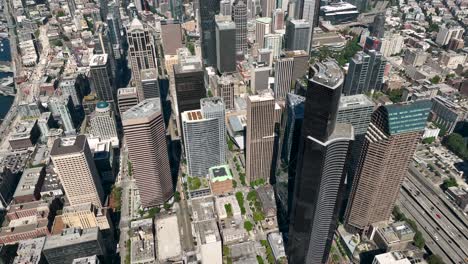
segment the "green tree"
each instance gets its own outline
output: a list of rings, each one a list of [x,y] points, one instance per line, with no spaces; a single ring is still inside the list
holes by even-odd
[[[456,155],[465,160],[468,160],[468,150],[462,135],[461,135],[457,133],[451,133],[447,138],[445,142],[446,145],[448,149],[449,149],[456,154]]]
[[[423,237],[421,232],[419,230],[417,231],[416,232],[416,233],[414,237],[414,242],[415,246],[416,246],[421,249],[424,248],[425,244],[425,241]]]
[[[427,144],[431,144],[435,141],[435,137],[428,137],[430,138],[426,138],[422,140],[422,143]]]
[[[253,224],[249,221],[245,221],[244,224],[244,228],[247,229],[245,230],[249,232],[253,230]]]
[[[435,76],[429,80],[432,82],[430,83],[437,84],[441,81],[441,77],[438,75]]]
[[[394,216],[396,221],[401,221],[406,220],[406,217],[405,216],[401,211],[397,205],[395,205],[392,212]]]
[[[241,211],[242,216],[243,215],[245,215],[246,211],[245,207],[244,206],[244,198],[243,193],[239,191],[235,195]]]
[[[432,255],[430,256],[429,256],[428,260],[428,264],[445,264],[441,257],[437,255]]]
[[[237,183],[234,179],[232,182],[233,186],[233,188],[236,188],[237,187]]]
[[[401,89],[394,89],[396,90],[391,90],[388,92],[388,96],[390,100],[394,103],[396,103],[401,102],[403,94],[403,90]]]
[[[457,183],[456,179],[455,179],[451,177],[448,179],[444,180],[442,185],[442,189],[446,190],[450,187],[458,187],[458,183]]]
[[[164,209],[167,210],[171,209],[172,205],[173,204],[170,204],[166,202],[165,204],[164,202]]]
[[[160,208],[156,207],[149,209],[148,212],[148,217],[150,218],[154,218],[156,214],[158,214],[160,212]]]
[[[187,42],[187,45],[186,46],[193,56],[194,54],[195,56],[195,48],[193,42]]]
[[[232,217],[233,216],[232,209],[232,205],[229,203],[225,204],[224,206],[228,217]]]
[[[257,192],[254,190],[253,190],[249,192],[247,196],[247,200],[251,201],[255,201],[257,198]]]
[[[259,211],[255,211],[253,214],[253,218],[255,222],[259,222],[264,220],[265,218],[264,214],[263,213]]]
[[[174,194],[174,200],[175,202],[179,202],[181,198],[180,195],[180,194],[177,190]]]
[[[261,256],[258,255],[256,256],[258,264],[264,264],[264,262]]]

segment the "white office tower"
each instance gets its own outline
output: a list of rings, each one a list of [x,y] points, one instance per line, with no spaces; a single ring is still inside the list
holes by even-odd
[[[106,141],[110,141],[110,142],[114,148],[119,147],[119,141],[117,133],[116,124],[113,111],[111,109],[109,103],[105,102],[99,102],[96,106],[95,110],[90,116],[91,135],[97,136],[102,140]]]
[[[187,161],[188,173],[191,176],[207,176],[209,168],[221,165],[225,163],[225,153],[226,149],[225,142],[225,116],[224,103],[220,97],[206,98],[201,100],[202,109],[198,110],[188,111],[182,113],[182,123],[185,149],[185,153]]]
[[[282,38],[283,40],[282,34],[268,34],[264,36],[264,48],[266,48],[272,50],[272,54],[274,59],[278,58],[280,55],[280,54],[282,47]]]
[[[66,98],[50,97],[48,103],[48,108],[52,113],[54,117],[58,117],[61,121],[65,135],[72,135],[76,134],[76,131],[70,111],[73,110],[73,104],[70,97]]]
[[[284,100],[291,87],[293,70],[294,62],[294,58],[282,58],[276,61],[274,69],[275,73],[275,78],[274,89],[275,99]]]

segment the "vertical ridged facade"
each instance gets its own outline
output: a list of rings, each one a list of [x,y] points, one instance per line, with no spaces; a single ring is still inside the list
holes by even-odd
[[[129,158],[132,163],[133,176],[135,180],[140,193],[141,203],[144,208],[160,205],[167,201],[173,194],[173,186],[169,161],[164,121],[159,97],[151,99],[147,99],[126,111],[122,116],[122,122],[125,136],[128,148]]]
[[[274,68],[275,76],[274,91],[275,95],[275,99],[280,100],[284,100],[287,94],[291,88],[294,64],[294,58],[281,58],[276,61]]]
[[[345,165],[349,150],[350,142],[355,138],[352,126],[348,124],[337,124],[336,119],[340,95],[342,90],[343,74],[336,62],[329,61],[322,63],[316,63],[311,70],[307,91],[300,149],[298,155],[297,171],[291,211],[288,247],[288,262],[293,263],[306,263],[315,264],[327,262],[334,232],[337,226],[340,198],[345,177]]]
[[[352,231],[365,231],[370,224],[382,221],[388,221],[399,193],[400,187],[407,173],[408,167],[416,149],[417,143],[424,129],[431,106],[431,101],[417,101],[411,103],[382,106],[372,115],[372,119],[366,134],[362,152],[355,175],[345,217],[345,223],[347,228]]]
[[[145,69],[141,71],[141,78],[143,97],[144,99],[155,98],[159,98],[161,97],[159,87],[158,78],[158,74],[157,69],[153,68],[149,69]]]
[[[275,101],[271,90],[264,90],[258,95],[249,96],[247,99],[247,118],[246,165],[246,178],[249,183],[256,180],[261,179],[268,181],[270,177],[273,156],[273,152],[275,137]]]

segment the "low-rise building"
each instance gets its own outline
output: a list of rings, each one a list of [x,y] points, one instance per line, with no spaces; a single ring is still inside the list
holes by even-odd
[[[95,227],[96,228],[85,229],[73,228],[65,229],[61,234],[57,235],[49,236],[46,240],[43,250],[46,259],[49,264],[55,264],[72,263],[74,259],[95,255],[103,257],[107,257],[107,252],[99,228]]]
[[[130,240],[131,242],[130,263],[135,264],[156,264],[156,255],[155,251],[154,230],[153,219],[142,219],[144,220],[133,221],[131,224],[131,235]],[[165,241],[161,243],[165,243]]]
[[[232,192],[233,190],[233,178],[231,172],[231,171],[228,165],[221,165],[223,166],[218,166],[210,168],[209,171],[210,180],[211,188],[213,195],[220,195]]]
[[[393,252],[390,252],[382,254],[375,256],[374,260],[373,260],[372,264],[409,264],[413,263],[401,253],[397,251]]]
[[[215,210],[214,206],[213,197],[208,196],[210,197],[205,197],[193,199],[190,200],[191,208],[192,222],[194,223],[208,220],[215,219],[216,215],[215,214]]]
[[[179,226],[176,214],[168,217],[157,219],[155,224],[156,232],[157,246],[157,250],[156,254],[159,261],[164,263],[166,261],[176,261],[181,260],[182,256],[182,251],[180,239]]]
[[[449,197],[453,200],[455,201],[455,202],[459,207],[459,208],[465,212],[468,212],[468,192],[458,187],[454,187],[449,187],[446,192]]]
[[[62,211],[61,219],[66,228],[79,228],[83,229],[90,228],[99,227],[100,230],[105,230],[110,228],[109,220],[108,218],[106,209],[98,208],[91,203],[86,203],[72,206],[65,206]]]
[[[42,250],[44,246],[46,238],[44,236],[39,238],[33,239],[23,240],[19,243],[15,258],[12,264],[43,264],[47,263],[43,255],[42,254]]]
[[[407,223],[402,221],[390,224],[382,223],[378,223],[371,226],[372,230],[370,238],[372,240],[376,243],[378,247],[387,251],[387,252],[406,249],[407,245],[412,242],[415,235],[414,231]]]
[[[23,120],[18,123],[13,129],[12,133],[10,135],[9,141],[11,148],[15,150],[26,149],[34,146],[37,142],[41,134],[40,130],[37,124],[37,119],[33,120],[29,120],[27,121]]]
[[[79,258],[74,259],[72,264],[99,264],[101,263],[97,257],[98,256],[94,255],[92,256],[91,256]]]
[[[221,238],[216,221],[214,219],[205,221],[201,222],[194,223],[194,231],[196,235],[197,239],[197,244],[200,250],[201,258],[202,263],[219,264],[223,263],[222,249],[222,245]]]
[[[42,166],[40,167],[26,169],[23,173],[13,196],[15,203],[22,203],[35,201],[40,199],[40,193],[44,180],[46,174],[45,167]]]
[[[467,55],[465,54],[458,53],[451,51],[449,52],[445,52],[441,54],[440,59],[440,64],[450,69],[456,69],[460,64],[463,65],[466,61]]]
[[[273,254],[276,260],[278,260],[282,258],[286,258],[286,255],[284,245],[283,238],[281,234],[277,232],[272,232],[274,233],[270,233],[267,235],[268,241],[273,252]]]
[[[216,210],[218,217],[219,220],[225,219],[229,217],[240,218],[241,218],[241,210],[235,196],[233,195],[229,195],[231,196],[220,197],[216,197]],[[230,212],[228,212],[227,208],[230,208]]]

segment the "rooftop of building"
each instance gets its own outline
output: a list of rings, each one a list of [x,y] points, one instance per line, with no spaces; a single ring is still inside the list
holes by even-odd
[[[306,98],[304,96],[293,94],[295,93],[288,93],[287,97],[288,103],[288,104],[293,105],[298,105],[305,102]]]
[[[270,89],[266,89],[264,90],[258,91],[258,93],[259,94],[255,95],[248,96],[248,98],[251,102],[255,102],[270,101],[270,100],[274,101],[274,97],[273,93]]]
[[[92,211],[96,208],[91,204],[93,203],[86,203],[82,204],[65,206],[64,206],[62,210],[63,214],[73,213],[87,211]]]
[[[339,108],[342,109],[348,108],[363,107],[367,106],[369,107],[373,107],[374,103],[367,96],[363,94],[358,94],[356,95],[344,96],[344,95],[340,97],[340,101]]]
[[[55,156],[64,155],[81,152],[83,151],[87,143],[86,136],[84,135],[79,135],[77,136],[60,138],[55,140],[51,150],[50,153],[51,156]]]
[[[308,29],[309,25],[309,22],[307,20],[301,19],[293,19],[288,21],[296,26],[294,27],[305,27],[303,28],[307,27]]]
[[[378,261],[375,263],[384,264],[411,264],[411,260],[410,262],[402,253],[397,251],[392,251],[394,252],[390,252],[382,254],[375,256],[375,257],[374,261]]]
[[[324,5],[320,7],[320,10],[324,12],[335,12],[344,11],[352,9],[357,9],[356,6],[346,2],[334,2],[336,3],[331,3],[327,5]]]
[[[216,97],[211,97],[203,98],[200,100],[200,104],[202,109],[210,107],[218,106],[222,106],[224,109],[224,102],[222,98],[220,97],[218,97],[214,96]]]
[[[191,205],[192,212],[193,222],[197,222],[209,220],[215,218],[215,211],[214,207],[213,198],[211,197],[203,197],[194,199],[191,200],[192,206]]]
[[[13,264],[40,264],[42,250],[44,246],[46,238],[43,237],[33,239],[23,240],[19,242],[18,248],[16,253],[17,255],[14,260]]]
[[[156,231],[157,241],[164,241],[164,243],[157,243],[157,255],[159,260],[162,261],[180,256],[182,252],[181,244],[180,240],[179,227],[176,214],[168,217],[156,220],[155,227],[156,225]]]
[[[99,262],[99,261],[96,255],[92,255],[94,256],[89,256],[81,258],[74,259],[72,264],[98,264]]]
[[[58,235],[49,236],[46,241],[44,248],[44,250],[57,248],[69,246],[90,241],[94,241],[98,239],[98,234],[99,230],[98,226],[93,228],[82,229],[76,228],[72,228],[64,229],[62,233]]]
[[[142,22],[137,18],[135,17],[131,22],[128,28],[129,31],[138,30],[144,30],[144,26]]]
[[[90,67],[94,67],[106,65],[108,60],[108,54],[94,54],[91,58],[89,65]]]
[[[271,209],[275,209],[276,211],[276,204],[273,187],[270,185],[260,186],[257,190],[258,197],[262,205],[262,208],[266,211]]]
[[[35,194],[34,193],[35,189],[41,177],[41,172],[42,174],[43,172],[45,176],[45,171],[43,166],[39,167],[33,168],[29,168],[25,170],[24,170],[13,196],[14,197],[29,195]]]
[[[186,111],[182,113],[182,121],[190,122],[191,121],[197,121],[204,120],[203,114],[202,114],[201,110],[193,110],[191,111]]]
[[[117,90],[118,96],[120,95],[124,96],[122,95],[131,95],[136,94],[136,87],[129,87],[125,88],[120,88]]]
[[[33,120],[22,120],[15,126],[14,126],[10,136],[10,140],[18,140],[31,137],[30,136],[30,134],[32,130],[36,124],[37,120],[35,119]]]
[[[284,243],[283,238],[281,234],[276,232],[272,232],[274,233],[270,233],[266,236],[268,237],[268,241],[273,251],[276,255],[274,256],[277,257],[286,256]]]
[[[303,50],[294,50],[290,51],[285,51],[284,54],[286,57],[301,57],[305,56],[307,57],[309,56],[307,52]]]
[[[215,219],[213,219],[206,221],[198,222],[194,224],[195,230],[200,239],[201,245],[209,244],[212,243],[219,242],[221,241],[221,237],[218,228],[217,223]]]
[[[149,80],[156,80],[158,76],[158,72],[157,69],[153,68],[149,68],[151,69],[144,69],[140,71],[141,79],[142,81]]]
[[[202,72],[203,70],[202,66],[200,62],[190,62],[192,63],[180,64],[175,64],[174,67],[174,73],[176,74],[194,72]]]
[[[51,192],[52,191],[60,190],[62,189],[58,175],[52,170],[46,169],[46,175],[44,181],[44,183],[41,189],[41,193]]]
[[[311,79],[314,82],[321,85],[329,87],[334,89],[339,87],[343,83],[344,77],[343,72],[339,66],[336,61],[330,60],[319,62],[315,63],[312,68],[315,73]]]
[[[156,113],[161,111],[160,99],[158,98],[149,98],[151,99],[146,99],[138,104],[139,105],[134,106],[126,111],[122,114],[122,120],[134,119],[148,117]]]
[[[267,24],[271,23],[272,19],[269,17],[260,17],[256,19],[256,22]]]
[[[153,228],[153,219],[149,218],[148,219],[144,219],[133,221],[131,223],[131,229],[136,231],[139,230],[143,230],[146,232],[152,232]]]
[[[216,22],[216,26],[221,30],[234,30],[236,27],[234,22],[230,20],[217,20]]]
[[[231,171],[229,165],[222,165],[220,166],[212,167],[209,169],[209,173],[212,178],[211,179],[212,182],[223,181],[227,180],[232,179],[232,176]]]

